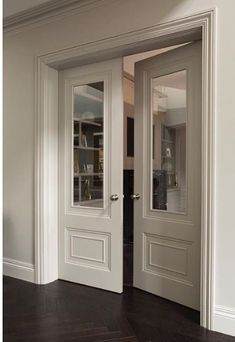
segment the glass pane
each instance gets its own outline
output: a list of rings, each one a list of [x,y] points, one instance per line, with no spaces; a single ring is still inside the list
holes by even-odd
[[[178,72],[166,75],[152,79],[152,202],[152,209],[164,210],[170,212],[186,212],[186,148],[187,106],[186,93],[187,71],[183,70]]]
[[[103,114],[104,90],[104,81],[101,82],[93,83],[86,85],[75,86],[73,90],[74,99],[73,128],[73,162],[74,166],[73,173],[73,204],[77,206],[82,206],[99,208],[103,208],[103,167],[104,163],[103,156]]]

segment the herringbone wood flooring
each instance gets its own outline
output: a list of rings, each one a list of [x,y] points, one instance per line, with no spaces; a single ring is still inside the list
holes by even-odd
[[[120,295],[63,281],[56,281],[50,284],[41,286],[7,277],[4,277],[4,342],[96,342],[100,341],[123,342],[149,341],[170,342],[235,342],[235,338],[220,334],[207,331],[199,326],[199,316],[197,312],[158,297],[130,287],[126,287],[124,293]]]

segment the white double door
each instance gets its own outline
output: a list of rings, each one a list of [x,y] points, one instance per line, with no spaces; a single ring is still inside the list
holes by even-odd
[[[122,293],[123,277],[122,273],[123,265],[122,242],[123,236],[122,225],[122,170],[123,160],[122,75],[122,58],[110,61],[98,63],[71,69],[60,72],[59,81],[59,178],[59,278],[87,285]]]
[[[134,286],[199,310],[200,290],[200,252],[201,140],[201,43],[194,43],[136,63],[135,70],[135,151],[134,170],[135,174],[134,219]],[[123,136],[122,59],[116,59],[112,61],[97,63],[60,72],[59,164],[59,278],[117,292],[122,292],[123,268]]]

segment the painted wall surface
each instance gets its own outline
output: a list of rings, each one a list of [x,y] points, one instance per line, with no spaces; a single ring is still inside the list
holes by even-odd
[[[56,50],[81,44],[166,22],[172,19],[217,7],[218,11],[217,32],[217,62],[216,66],[217,88],[216,115],[216,158],[215,169],[216,177],[214,186],[216,202],[214,221],[216,232],[215,304],[235,311],[235,274],[234,270],[235,254],[234,194],[235,190],[235,156],[234,152],[235,140],[234,128],[235,124],[235,117],[233,101],[234,97],[235,61],[235,46],[234,41],[235,31],[234,20],[235,4],[234,0],[135,0],[107,0],[105,7],[103,1],[95,8],[43,25],[19,32],[6,34],[4,42],[4,256],[24,262],[34,263],[34,136],[35,120],[34,116],[35,108],[35,56]]]

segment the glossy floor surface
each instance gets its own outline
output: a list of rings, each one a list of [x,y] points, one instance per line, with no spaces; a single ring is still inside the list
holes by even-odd
[[[128,286],[121,295],[62,281],[56,281],[50,284],[41,286],[11,278],[5,276],[4,281],[4,342],[12,342],[16,341],[27,342],[91,342],[96,341],[128,342],[143,341],[148,342],[152,341],[167,342],[197,342],[201,341],[226,342],[235,342],[235,338],[205,330],[199,326],[199,314],[192,310]]]

